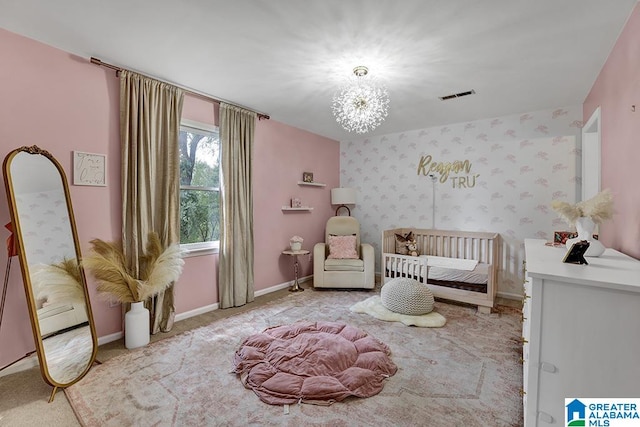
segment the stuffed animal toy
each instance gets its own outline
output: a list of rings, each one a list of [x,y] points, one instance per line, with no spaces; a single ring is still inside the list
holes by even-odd
[[[406,244],[408,252],[407,255],[416,257],[419,256],[418,247],[417,243],[415,239],[408,241]]]
[[[395,251],[397,254],[406,255],[408,254],[407,246],[407,242],[412,241],[410,240],[415,240],[412,231],[404,235],[395,233]]]

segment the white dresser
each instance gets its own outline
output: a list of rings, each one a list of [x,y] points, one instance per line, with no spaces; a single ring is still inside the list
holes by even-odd
[[[561,263],[567,249],[545,246],[545,240],[525,239],[526,263],[525,297],[523,307],[523,390],[525,426],[564,426],[564,399],[570,397],[600,398],[640,397],[640,261],[608,248],[600,258],[587,257],[588,265],[578,265]]]

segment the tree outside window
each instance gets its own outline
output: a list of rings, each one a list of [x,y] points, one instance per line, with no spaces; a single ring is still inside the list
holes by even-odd
[[[181,124],[179,139],[180,161],[180,243],[188,248],[213,248],[220,239],[219,182],[220,148],[218,129],[214,126],[183,120]]]

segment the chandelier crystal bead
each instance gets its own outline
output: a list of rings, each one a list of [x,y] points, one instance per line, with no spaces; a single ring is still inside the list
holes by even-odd
[[[389,97],[385,86],[377,83],[375,79],[368,75],[368,69],[362,65],[353,69],[353,75],[348,83],[338,90],[334,95],[332,105],[332,110],[337,122],[348,132],[365,133],[374,129],[380,125],[388,115]]]

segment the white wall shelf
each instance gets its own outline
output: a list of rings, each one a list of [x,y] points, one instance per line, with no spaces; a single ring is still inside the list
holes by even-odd
[[[313,209],[313,207],[293,207],[283,206],[282,209],[282,211],[312,211]]]
[[[315,182],[310,182],[298,181],[298,185],[307,186],[325,187],[326,185],[325,183]]]

